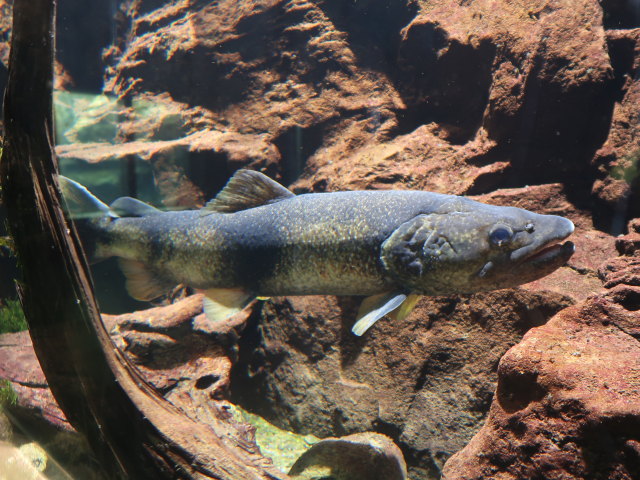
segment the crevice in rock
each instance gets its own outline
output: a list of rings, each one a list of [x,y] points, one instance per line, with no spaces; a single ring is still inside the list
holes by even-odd
[[[296,181],[302,173],[309,157],[321,146],[324,138],[326,127],[326,122],[306,127],[295,126],[287,130],[273,140],[281,155],[280,166],[281,164],[282,183],[288,185]]]
[[[102,56],[103,50],[115,42],[114,18],[116,6],[115,2],[108,0],[100,0],[91,3],[90,9],[84,2],[66,1],[59,3],[56,29],[57,57],[71,77],[74,91],[101,93],[103,85],[104,62]]]
[[[492,82],[492,70],[495,54],[495,46],[489,41],[480,41],[476,46],[459,42],[455,39],[450,39],[440,26],[431,22],[418,22],[408,27],[400,49],[397,73],[394,80],[397,89],[407,106],[406,110],[398,112],[398,127],[394,133],[398,135],[411,132],[420,126],[433,122],[437,123],[443,131],[445,139],[453,144],[461,145],[472,139],[482,124],[483,117],[489,98],[489,94]]]
[[[220,379],[220,377],[211,373],[210,375],[206,375],[201,377],[196,380],[195,384],[195,388],[200,390],[204,390],[212,386],[216,382]]]
[[[251,413],[258,415],[283,428],[295,431],[297,420],[283,405],[281,412],[274,404],[272,396],[278,394],[270,390],[268,380],[274,373],[286,358],[288,354],[284,349],[267,350],[263,347],[264,342],[261,324],[268,320],[256,309],[248,319],[237,346],[238,357],[231,369],[230,376],[230,401]],[[261,396],[256,394],[257,391],[262,392]],[[298,429],[303,426],[297,425]]]
[[[634,38],[628,37],[614,37],[608,36],[607,43],[611,65],[613,69],[614,77],[611,86],[612,95],[617,102],[622,100],[626,92],[624,88],[628,78],[633,78],[635,72],[633,67],[635,54],[635,46],[636,42]]]
[[[387,422],[379,418],[373,421],[373,427],[375,432],[380,433],[386,435],[391,438],[400,438],[402,430],[398,425]]]
[[[226,184],[231,174],[228,164],[228,158],[226,154],[212,151],[199,151],[197,152],[190,152],[187,162],[186,171],[188,177],[202,192],[204,197],[207,201],[213,198]]]
[[[558,70],[561,65],[550,65],[542,50],[536,55],[534,66],[528,75],[525,84],[525,102],[512,138],[508,140],[504,153],[513,167],[504,187],[517,187],[553,183],[564,183],[570,201],[575,205],[591,208],[591,190],[595,174],[590,169],[590,160],[605,141],[608,135],[615,102],[610,89],[612,78],[604,79],[599,83],[587,84],[565,91],[561,85],[547,82],[544,77]]]
[[[607,419],[597,422],[593,421],[586,424],[582,432],[583,438],[582,450],[586,466],[587,478],[636,478],[636,474],[640,471],[640,457],[637,450],[637,446],[640,439],[640,423],[637,418],[630,415],[626,415]]]
[[[504,188],[504,181],[505,173],[504,169],[498,169],[493,171],[487,171],[483,173],[479,173],[475,178],[472,184],[464,193],[466,195],[479,195],[492,192],[500,188]]]
[[[640,4],[636,1],[610,0],[601,0],[600,2],[603,12],[603,25],[605,29],[627,29],[640,27]]]
[[[617,290],[614,295],[616,301],[624,308],[629,311],[635,312],[640,310],[640,291],[631,287],[626,288],[622,288]],[[624,332],[628,333],[633,336],[630,332]]]
[[[412,0],[370,0],[353,2],[340,0],[325,0],[321,6],[325,14],[329,17],[336,28],[348,34],[350,47],[358,58],[358,63],[365,67],[386,71],[395,65],[401,37],[401,30],[416,14],[418,10],[418,3]]]
[[[513,371],[500,375],[496,394],[496,399],[507,413],[513,413],[523,409],[532,402],[541,400],[546,393],[543,387],[537,383],[537,374],[532,372],[523,372]]]

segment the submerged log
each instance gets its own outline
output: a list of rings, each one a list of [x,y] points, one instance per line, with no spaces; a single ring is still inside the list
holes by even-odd
[[[57,166],[52,146],[52,96],[55,2],[51,0],[15,0],[8,81],[4,109],[6,131],[0,169],[3,201],[6,207],[10,232],[13,237],[23,276],[19,291],[35,350],[53,394],[72,425],[87,438],[102,466],[110,477],[170,479],[288,479],[261,456],[254,445],[240,444],[218,433],[228,428],[222,421],[206,424],[198,422],[165,400],[146,382],[113,344],[102,323],[94,297],[88,267],[73,225],[65,218],[56,178]]]

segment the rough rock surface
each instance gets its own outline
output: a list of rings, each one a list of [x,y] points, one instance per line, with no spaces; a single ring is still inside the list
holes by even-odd
[[[381,434],[369,433],[362,433],[339,438],[330,438],[319,441],[302,454],[290,470],[289,474],[293,480],[313,480],[321,478],[330,478],[336,480],[407,480],[406,464],[401,451],[389,438]]]
[[[507,352],[499,363],[497,391],[485,425],[466,447],[451,458],[445,465],[443,478],[448,480],[513,479],[531,478],[560,479],[601,479],[632,480],[640,475],[640,221],[631,224],[632,233],[618,240],[618,248],[624,255],[606,263],[601,269],[608,291],[562,311],[546,324],[528,332],[520,343]]]
[[[70,430],[70,427],[64,415],[53,398],[34,352],[28,332],[19,332],[0,335],[0,378],[10,381],[14,390],[18,396],[20,407],[28,411],[29,415],[43,419],[49,424],[61,429]]]
[[[261,317],[253,317],[240,342],[240,361],[232,376],[232,399],[277,424],[295,431],[323,436],[336,436],[371,430],[387,434],[401,446],[407,459],[411,478],[432,478],[447,457],[462,447],[481,425],[495,387],[495,371],[499,358],[531,327],[543,324],[551,316],[572,302],[567,298],[556,294],[506,290],[462,298],[448,297],[424,298],[413,313],[400,325],[383,319],[363,338],[355,337],[350,330],[357,311],[357,299],[328,297],[291,297],[287,299],[275,299],[264,306]]]
[[[230,406],[225,400],[229,386],[230,358],[235,356],[233,348],[238,329],[245,323],[247,317],[239,313],[232,321],[217,325],[202,315],[202,296],[194,295],[174,304],[120,316],[103,315],[103,319],[115,343],[139,369],[144,377],[170,401],[189,415],[206,423],[215,417],[217,425],[225,425],[224,437],[233,438],[258,452],[252,426],[236,421],[231,412]],[[53,398],[34,352],[27,331],[13,334],[0,335],[0,378],[9,380],[18,397],[16,406],[7,407],[29,436],[42,442],[53,455],[63,458],[67,467],[70,461],[78,478],[102,478],[91,472],[92,460],[86,446],[78,437]]]
[[[633,161],[626,160],[634,100],[637,34],[629,30],[611,30],[624,15],[616,4],[591,0],[561,0],[549,2],[433,2],[393,0],[365,2],[253,0],[240,3],[227,1],[205,4],[183,2],[159,7],[155,1],[124,2],[120,40],[107,52],[106,90],[124,99],[143,94],[161,101],[171,101],[183,111],[185,131],[210,130],[244,136],[263,135],[263,141],[275,148],[275,157],[256,152],[235,160],[223,148],[202,149],[190,162],[217,163],[216,174],[227,176],[241,164],[263,169],[302,190],[329,190],[396,186],[454,193],[485,193],[495,188],[561,181],[570,186],[570,195],[584,203],[591,193],[606,216],[636,189],[633,183],[623,186],[618,178],[621,171],[634,178]],[[134,121],[122,127],[122,138],[153,138],[158,129],[145,129]],[[183,174],[196,183],[197,171]],[[633,204],[627,203],[621,224]]]
[[[637,106],[640,101],[640,80],[637,74],[640,64],[640,28],[626,30],[612,30],[607,33],[607,42],[612,60],[612,67],[617,70],[616,78],[621,90],[620,99],[615,103],[610,127],[607,139],[594,155],[592,164],[597,170],[596,178],[592,190],[595,197],[608,206],[608,211],[612,213],[607,219],[601,219],[603,227],[615,233],[623,232],[626,218],[640,216],[640,145],[637,140],[640,130],[637,114]]]

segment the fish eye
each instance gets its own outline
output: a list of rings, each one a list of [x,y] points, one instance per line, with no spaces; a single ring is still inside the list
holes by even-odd
[[[508,227],[501,226],[494,229],[489,235],[489,239],[492,244],[497,246],[501,246],[511,241],[513,236],[513,232]]]

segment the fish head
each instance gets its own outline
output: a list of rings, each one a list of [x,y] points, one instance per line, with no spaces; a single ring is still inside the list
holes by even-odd
[[[457,211],[420,215],[398,227],[382,245],[381,260],[386,271],[409,292],[425,294],[442,294],[470,293],[511,287],[530,282],[551,273],[566,262],[575,251],[572,242],[559,243],[574,231],[574,224],[564,217],[538,214],[520,208],[492,206],[473,202],[473,208]]]

